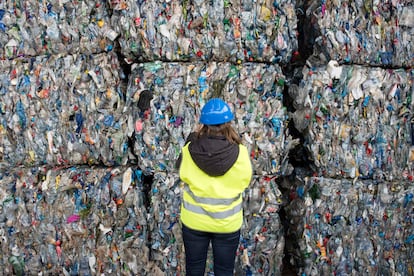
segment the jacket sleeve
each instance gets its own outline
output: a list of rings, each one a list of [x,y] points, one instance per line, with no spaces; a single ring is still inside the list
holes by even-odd
[[[195,141],[196,137],[196,133],[195,132],[191,132],[193,133],[190,133],[186,139],[184,146],[185,145],[186,145],[190,142],[191,142]],[[180,151],[180,154],[176,161],[175,166],[176,169],[179,170],[181,163],[182,158],[182,154]]]

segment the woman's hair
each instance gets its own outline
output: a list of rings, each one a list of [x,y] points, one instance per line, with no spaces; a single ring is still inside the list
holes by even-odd
[[[241,139],[239,135],[234,129],[231,125],[231,121],[226,123],[218,125],[202,125],[200,129],[197,132],[197,137],[199,138],[202,136],[223,136],[230,142],[236,144],[241,144]]]

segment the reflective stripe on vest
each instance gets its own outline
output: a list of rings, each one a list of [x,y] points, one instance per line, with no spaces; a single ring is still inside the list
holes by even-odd
[[[199,206],[184,201],[183,204],[184,208],[195,213],[206,215],[212,218],[217,219],[223,219],[231,216],[235,214],[236,214],[242,210],[242,203],[240,203],[229,210],[218,212],[210,212]]]
[[[200,197],[195,195],[190,189],[187,184],[184,184],[184,189],[193,200],[200,204],[217,205],[229,205],[240,199],[241,194],[238,195],[238,196],[231,198],[220,199],[218,198]]]

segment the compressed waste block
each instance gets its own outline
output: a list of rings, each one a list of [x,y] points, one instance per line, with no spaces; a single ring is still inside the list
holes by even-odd
[[[104,1],[2,1],[0,5],[0,55],[2,59],[12,59],[22,57],[33,57],[46,55],[63,54],[95,54],[105,52],[112,51],[115,45],[115,40],[119,34],[114,31],[110,24],[110,17],[108,4]]]
[[[413,46],[414,38],[414,6],[412,0],[390,1],[351,1],[344,0],[340,1],[308,1],[302,12],[306,13],[307,20],[314,30],[319,34],[314,41],[314,59],[326,62],[332,59],[344,63],[400,68],[402,67],[409,68],[414,66],[414,50]]]
[[[81,164],[101,164],[110,165],[126,163],[128,155],[126,133],[125,129],[127,125],[126,118],[122,112],[125,104],[125,99],[122,82],[125,77],[120,67],[117,56],[113,53],[103,53],[94,55],[63,55],[41,56],[30,58],[7,60],[1,61],[0,76],[1,80],[0,99],[0,167],[48,165],[53,166]]]
[[[169,61],[247,61],[280,63],[287,64],[298,48],[297,37],[297,20],[295,10],[295,1],[286,0],[280,1],[216,1],[175,1],[136,1],[126,0],[124,1],[111,1],[110,6],[112,10],[111,25],[115,32],[119,34],[120,52],[131,62],[145,62],[158,60]]]
[[[304,66],[302,72],[303,78],[299,84],[289,86],[289,94],[293,101],[294,111],[289,113],[289,117],[294,121],[295,126],[304,136],[304,144],[313,163],[315,172],[322,176],[336,178],[353,178],[357,177],[369,179],[410,180],[413,178],[414,128],[412,113],[414,86],[414,71],[410,69],[382,69],[378,67],[367,67],[355,65],[340,65],[335,61],[331,61],[326,66],[314,67]]]
[[[243,138],[243,142],[248,148],[251,155],[255,174],[261,175],[287,174],[291,168],[288,157],[289,149],[296,145],[297,141],[290,136],[286,127],[287,121],[287,113],[282,103],[283,98],[284,76],[279,66],[260,63],[243,63],[239,65],[225,62],[193,63],[184,63],[162,62],[155,62],[134,64],[129,80],[126,98],[126,106],[128,117],[128,129],[127,134],[131,142],[131,151],[142,168],[152,168],[156,171],[160,170],[175,171],[175,162],[186,139],[191,132],[197,129],[200,110],[207,100],[213,97],[220,97],[229,103],[235,115],[234,126]],[[141,95],[145,99],[140,103]]]
[[[94,275],[100,274],[131,275],[156,275],[157,268],[150,259],[148,209],[144,179],[145,172],[136,167],[92,167],[72,166],[72,167],[48,169],[44,167],[18,168],[1,171],[0,178],[0,233],[1,237],[0,274],[5,275]]]
[[[296,182],[297,185],[291,187],[291,200],[286,210],[290,218],[289,230],[301,234],[292,259],[300,269],[299,273],[305,275],[412,275],[414,267],[412,260],[414,249],[414,230],[413,226],[414,218],[414,185],[412,181],[390,181],[367,179],[338,179],[319,177],[307,177]]]

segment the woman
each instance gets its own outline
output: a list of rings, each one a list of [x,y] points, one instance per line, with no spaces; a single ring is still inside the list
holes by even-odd
[[[236,252],[238,247],[243,218],[242,203],[242,193],[249,185],[252,175],[252,167],[247,148],[241,144],[241,138],[232,127],[231,122],[234,117],[228,105],[222,99],[214,98],[207,102],[202,109],[200,118],[201,128],[196,132],[190,134],[178,160],[180,178],[184,183],[184,188],[180,215],[186,256],[186,275],[204,276],[207,256],[210,241],[212,245],[214,264],[214,276],[222,276],[233,275]]]

